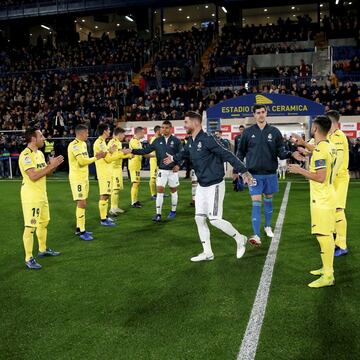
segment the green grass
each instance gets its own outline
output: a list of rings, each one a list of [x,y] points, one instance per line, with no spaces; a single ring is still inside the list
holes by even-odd
[[[267,239],[261,249],[249,248],[243,260],[235,260],[235,241],[211,227],[212,242],[216,260],[208,263],[190,263],[189,258],[201,251],[195,224],[193,220],[194,210],[188,206],[191,191],[189,182],[182,182],[179,193],[178,219],[154,225],[150,220],[154,210],[154,203],[148,199],[148,185],[144,182],[141,188],[140,200],[144,200],[144,209],[129,209],[129,184],[121,195],[120,204],[127,212],[119,217],[116,228],[103,228],[98,224],[97,185],[91,181],[87,226],[97,236],[93,242],[82,242],[74,234],[74,208],[68,183],[64,181],[48,181],[48,188],[51,216],[48,235],[48,245],[62,252],[61,257],[41,259],[43,269],[37,272],[25,270],[23,263],[22,233],[23,227],[19,196],[20,182],[2,181],[0,185],[0,197],[4,199],[1,218],[0,289],[1,324],[0,359],[235,359],[249,318],[269,244]],[[342,359],[343,348],[340,342],[345,342],[348,360],[359,353],[357,334],[359,326],[359,291],[356,234],[360,231],[358,222],[360,186],[356,184],[350,187],[349,216],[351,256],[336,261],[336,274],[337,284],[333,289],[311,290],[305,286],[312,279],[306,272],[319,264],[319,253],[316,242],[309,234],[308,196],[306,183],[293,184],[265,319],[257,359]],[[246,235],[251,233],[250,213],[251,205],[248,193],[233,193],[228,183],[224,216]],[[275,199],[274,224],[281,203],[284,183]],[[164,215],[169,209],[169,199],[164,200]]]

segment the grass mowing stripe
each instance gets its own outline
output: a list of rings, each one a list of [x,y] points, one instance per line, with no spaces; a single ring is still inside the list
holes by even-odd
[[[290,182],[288,181],[284,194],[281,206],[277,220],[274,235],[270,245],[262,273],[259,285],[250,317],[242,343],[236,360],[251,360],[255,359],[256,352],[266,308],[275,262],[283,225],[291,186]]]

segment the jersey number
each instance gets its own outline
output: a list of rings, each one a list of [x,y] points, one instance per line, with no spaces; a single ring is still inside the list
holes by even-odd
[[[35,215],[38,217],[40,213],[40,208],[32,208],[33,217],[35,217]]]

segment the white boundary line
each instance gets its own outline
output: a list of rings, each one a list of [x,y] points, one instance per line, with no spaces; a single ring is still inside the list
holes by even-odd
[[[291,186],[291,182],[288,182],[284,193],[282,202],[275,228],[274,235],[270,245],[262,273],[248,324],[237,356],[237,360],[254,360],[255,358],[266,309],[273,271],[274,267],[283,225]]]

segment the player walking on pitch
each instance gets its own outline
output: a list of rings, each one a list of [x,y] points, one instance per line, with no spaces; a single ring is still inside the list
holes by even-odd
[[[172,123],[166,119],[162,124],[161,130],[163,135],[157,138],[145,149],[133,149],[131,154],[138,155],[144,155],[149,154],[155,151],[156,154],[157,164],[159,168],[156,182],[157,188],[156,209],[156,213],[152,220],[155,222],[159,222],[162,220],[161,216],[164,196],[165,188],[168,183],[171,193],[171,210],[167,218],[170,219],[175,219],[178,200],[177,188],[179,185],[179,181],[178,172],[180,167],[173,163],[165,165],[163,161],[167,154],[174,155],[180,152],[182,147],[181,142],[179,139],[171,134]]]
[[[247,170],[244,164],[230,151],[224,148],[214,136],[206,134],[202,129],[202,118],[200,114],[193,112],[189,112],[185,114],[184,126],[190,136],[188,141],[181,152],[173,156],[168,153],[163,162],[168,165],[174,162],[178,164],[187,157],[189,157],[193,165],[199,184],[197,188],[195,202],[195,221],[197,225],[199,235],[203,248],[203,252],[197,256],[190,259],[194,262],[214,260],[214,255],[211,247],[210,236],[210,232],[207,222],[207,218],[212,225],[216,227],[235,239],[237,246],[236,258],[241,258],[245,252],[245,246],[247,238],[239,233],[230,223],[222,218],[223,212],[223,202],[225,193],[224,168],[224,161],[229,162],[236,170],[242,174],[245,183],[252,184],[253,180],[252,176]]]
[[[262,198],[264,197],[265,231],[266,235],[271,238],[274,236],[271,226],[271,222],[273,210],[273,194],[279,190],[277,174],[278,164],[278,158],[282,159],[286,159],[292,156],[298,160],[304,160],[303,156],[297,151],[293,153],[286,150],[281,132],[275,127],[268,124],[266,120],[267,112],[266,106],[258,104],[253,106],[253,111],[256,124],[246,129],[241,137],[240,143],[238,148],[237,157],[243,161],[246,157],[246,165],[256,181],[256,185],[248,188],[252,199],[252,225],[254,233],[249,240],[252,245],[257,246],[261,245],[260,235]]]
[[[336,149],[332,143],[326,138],[331,127],[331,120],[326,116],[318,116],[313,123],[311,131],[315,141],[315,147],[312,156],[309,171],[296,164],[289,164],[289,172],[300,174],[310,180],[310,206],[311,214],[312,234],[316,235],[321,250],[322,268],[309,272],[313,275],[321,276],[320,278],[310,283],[308,287],[317,288],[334,285],[335,281],[333,273],[333,263],[335,244],[334,246],[333,234],[335,230],[336,197],[333,183],[336,158]]]
[[[63,156],[58,156],[54,158],[49,157],[49,163],[46,164],[44,155],[39,149],[44,146],[44,137],[40,130],[36,128],[31,128],[25,131],[25,139],[27,143],[27,147],[22,151],[19,157],[19,166],[23,179],[21,189],[21,199],[24,222],[23,242],[25,250],[25,264],[27,268],[37,270],[41,269],[41,265],[36,261],[32,254],[33,250],[34,234],[36,230],[36,233],[39,245],[38,257],[53,256],[57,256],[61,254],[47,247],[47,228],[50,218],[49,207],[46,186],[46,176],[50,175],[64,160]]]

